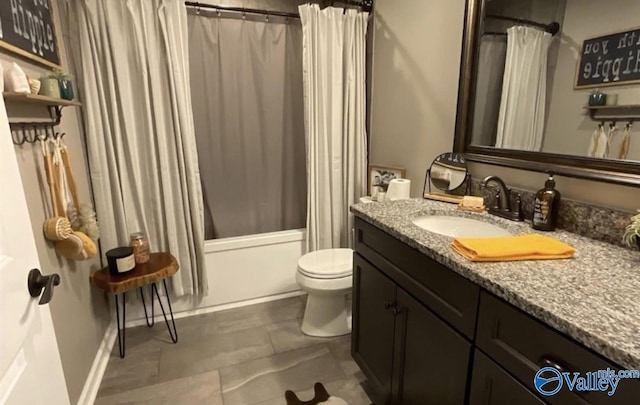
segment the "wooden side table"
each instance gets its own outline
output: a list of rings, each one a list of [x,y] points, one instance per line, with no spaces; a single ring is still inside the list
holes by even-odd
[[[144,309],[146,321],[148,327],[154,326],[154,293],[159,303],[173,344],[178,342],[178,336],[166,282],[166,278],[172,276],[180,269],[176,260],[169,252],[151,253],[149,262],[136,265],[134,270],[117,275],[112,275],[106,267],[92,274],[90,280],[95,286],[109,293],[114,295],[118,330],[118,340],[120,357],[125,358],[125,331],[126,309],[126,292],[138,288]],[[163,284],[173,330],[172,330],[164,307],[160,298],[156,284],[161,280]],[[151,284],[151,319],[149,319],[144,297],[143,287]],[[119,294],[121,294],[122,306],[122,329],[120,325]]]

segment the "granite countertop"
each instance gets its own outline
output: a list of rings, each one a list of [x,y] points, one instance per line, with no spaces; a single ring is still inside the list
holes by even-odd
[[[514,222],[485,213],[474,213],[458,211],[456,205],[421,199],[407,200],[353,205],[350,210],[358,217],[379,228],[531,315],[580,342],[591,349],[623,367],[630,369],[640,369],[640,252],[630,250],[563,231],[547,232],[543,233],[572,245],[577,251],[573,259],[486,263],[470,262],[449,248],[453,238],[426,231],[413,224],[412,220],[418,216],[445,214],[481,219],[505,228],[515,235],[537,232],[531,228],[530,224]]]

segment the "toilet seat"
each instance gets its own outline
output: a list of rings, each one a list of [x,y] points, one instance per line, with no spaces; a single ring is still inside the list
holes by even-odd
[[[326,280],[333,279],[340,279],[352,276],[352,270],[353,250],[346,248],[339,249],[328,249],[316,251],[303,255],[298,262],[298,272],[307,277],[315,279],[322,279]]]

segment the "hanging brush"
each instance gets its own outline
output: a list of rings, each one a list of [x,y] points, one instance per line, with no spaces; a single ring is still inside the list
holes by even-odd
[[[100,237],[100,232],[95,212],[90,204],[80,204],[77,191],[76,183],[71,170],[69,155],[66,146],[62,145],[60,152],[61,154],[61,159],[65,169],[66,178],[71,196],[72,201],[68,205],[66,212],[73,230],[84,233],[92,239],[96,240]]]
[[[43,228],[45,236],[48,240],[55,241],[59,241],[67,239],[72,234],[72,228],[69,220],[64,215],[61,209],[61,203],[56,192],[55,191],[57,187],[51,155],[46,145],[44,140],[40,139],[41,143],[48,186],[51,196],[53,216],[45,221]]]

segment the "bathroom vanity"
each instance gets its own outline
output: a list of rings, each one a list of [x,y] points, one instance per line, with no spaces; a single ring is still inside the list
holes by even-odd
[[[578,250],[574,259],[564,260],[487,263],[470,263],[449,248],[452,238],[424,230],[413,223],[414,218],[427,215],[450,215],[478,219],[501,227],[515,235],[534,232],[528,224],[513,222],[484,214],[459,212],[450,204],[421,200],[406,200],[373,204],[358,204],[352,207],[355,218],[352,355],[367,377],[373,401],[378,405],[385,404],[629,404],[640,403],[640,380],[622,379],[614,393],[569,391],[565,385],[556,395],[548,396],[539,395],[533,383],[535,374],[541,367],[552,367],[558,370],[583,373],[605,369],[640,369],[640,278],[638,253],[562,231],[552,232],[552,236],[574,246]]]

